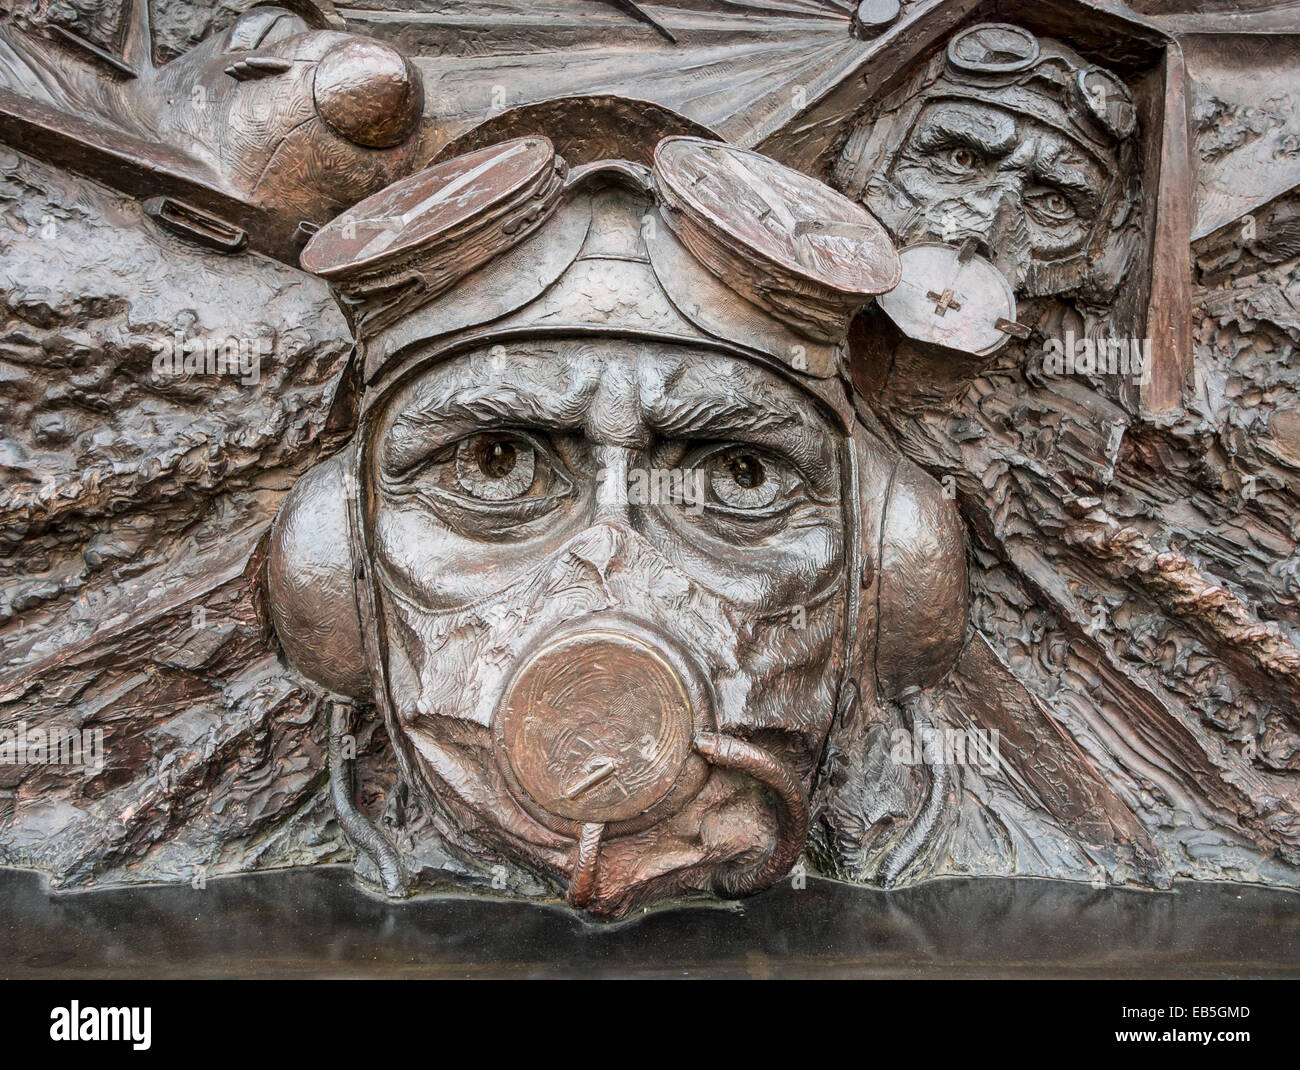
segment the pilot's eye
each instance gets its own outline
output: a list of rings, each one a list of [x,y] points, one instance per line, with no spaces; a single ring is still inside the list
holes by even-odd
[[[508,501],[526,494],[533,485],[536,473],[536,449],[531,443],[519,436],[506,433],[484,433],[464,439],[457,445],[455,456],[455,476],[460,488],[473,497],[487,501]]]
[[[1058,190],[1042,187],[1027,192],[1026,199],[1033,215],[1041,222],[1052,224],[1069,222],[1075,219],[1077,213],[1068,197]]]
[[[755,452],[742,447],[736,447],[716,453],[706,461],[706,468],[711,488],[721,502],[730,507],[740,509],[757,509],[773,504],[781,488],[781,480],[778,473]]]
[[[949,162],[954,166],[963,170],[968,170],[974,168],[977,162],[977,156],[970,148],[958,148],[951,151],[949,155]]]
[[[928,169],[942,179],[965,179],[976,175],[985,158],[974,148],[963,145],[953,146],[943,144],[941,140],[939,144],[923,148]]]
[[[509,540],[533,537],[545,516],[573,501],[577,495],[573,474],[585,470],[590,460],[573,436],[540,434],[528,429],[487,428],[446,443],[428,442],[424,426],[394,436],[392,458],[379,469],[380,485],[393,502],[406,502],[406,507],[428,510],[450,529],[467,538]]]

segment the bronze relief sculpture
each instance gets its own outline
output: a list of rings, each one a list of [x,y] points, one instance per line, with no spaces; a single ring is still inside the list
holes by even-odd
[[[1299,847],[1293,569],[1295,249],[1287,225],[1296,180],[1287,101],[1236,127],[1230,43],[1211,49],[1194,13],[1158,20],[1129,9],[920,0],[891,6],[815,0],[658,6],[555,3],[551,18],[515,28],[437,2],[403,15],[323,4],[259,5],[199,31],[141,3],[104,4],[89,22],[34,4],[4,24],[0,132],[8,147],[5,265],[5,667],[0,678],[0,862],[44,871],[57,886],[211,877],[269,867],[353,861],[361,880],[395,898],[450,884],[550,898],[607,918],[679,896],[750,894],[804,871],[885,886],[946,874],[1030,875],[1165,888],[1178,876],[1296,885]],[[1221,172],[1224,153],[1255,160],[1248,241],[1196,181]],[[64,728],[101,733],[102,762],[66,765],[32,757]],[[1191,109],[1199,70],[1216,103]],[[1300,97],[1300,69],[1278,91]]]

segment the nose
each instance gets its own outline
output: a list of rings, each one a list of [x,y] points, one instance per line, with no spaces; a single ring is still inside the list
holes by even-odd
[[[1027,269],[1031,248],[1024,212],[1020,179],[1014,172],[1001,176],[997,182],[965,196],[962,202],[970,214],[954,244],[969,245],[972,251],[992,262],[1014,286],[1018,285]]]
[[[1017,186],[1014,190],[1004,189],[998,199],[989,229],[991,249],[984,254],[1011,283],[1014,288],[1021,284],[1027,272],[1031,255],[1031,246],[1021,189]]]
[[[632,451],[624,447],[603,445],[595,447],[594,458],[597,468],[597,480],[594,522],[618,525],[629,525],[630,505],[628,490],[629,474],[632,462]]]
[[[1007,220],[1007,212],[1014,209],[1020,200],[1020,184],[1016,175],[1002,173],[995,181],[962,195],[962,201],[984,231],[984,237],[989,237],[990,229]]]

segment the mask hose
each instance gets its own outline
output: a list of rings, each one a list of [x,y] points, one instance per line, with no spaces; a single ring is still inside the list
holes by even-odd
[[[800,782],[766,750],[736,737],[712,732],[697,732],[693,744],[711,765],[741,772],[757,780],[770,790],[781,811],[780,829],[775,847],[766,860],[752,869],[722,878],[718,890],[723,894],[741,896],[763,889],[787,873],[803,850],[809,821],[809,808]]]
[[[605,828],[604,823],[587,823],[582,826],[574,864],[574,870],[567,896],[570,905],[579,909],[585,909],[589,904],[596,888],[596,874],[601,843]]]
[[[354,801],[355,786],[354,761],[342,756],[342,737],[352,731],[350,704],[328,699],[328,749],[330,793],[340,825],[353,844],[371,859],[379,873],[386,894],[393,898],[406,897],[408,890],[400,859],[392,846],[372,823],[361,814]]]
[[[932,841],[952,783],[952,772],[944,762],[932,762],[929,790],[921,810],[900,840],[888,852],[881,863],[877,878],[878,883],[883,887],[889,888],[897,885],[904,871]],[[919,712],[912,712],[912,731],[924,740],[932,730],[929,720]]]

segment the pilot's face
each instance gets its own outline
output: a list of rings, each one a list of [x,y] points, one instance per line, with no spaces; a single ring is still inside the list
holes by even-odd
[[[467,851],[495,848],[568,884],[572,902],[616,915],[638,902],[687,889],[741,888],[800,822],[782,782],[806,792],[832,719],[845,616],[845,521],[840,452],[844,436],[809,394],[758,365],[705,350],[638,341],[531,341],[461,355],[399,388],[371,424],[366,471],[368,529],[387,644],[386,669],[398,733],[420,787],[432,798],[446,835]],[[719,759],[700,744],[713,736],[743,740],[755,753]]]
[[[936,100],[924,106],[894,163],[890,181],[918,209],[898,237],[905,244],[931,239],[957,245],[974,238],[979,251],[991,259],[1018,291],[1023,291],[1032,261],[1061,261],[1082,251],[1101,211],[1110,178],[1119,169],[1117,160],[1100,161],[1069,138],[1031,116],[972,101]]]

